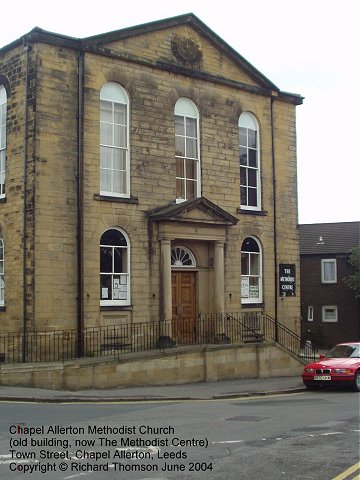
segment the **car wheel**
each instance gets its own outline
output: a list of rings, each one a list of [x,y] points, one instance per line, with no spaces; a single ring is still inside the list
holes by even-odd
[[[358,370],[355,374],[355,376],[353,386],[353,390],[356,391],[360,392],[360,370]]]

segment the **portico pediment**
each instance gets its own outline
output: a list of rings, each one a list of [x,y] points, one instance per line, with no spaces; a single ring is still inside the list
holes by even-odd
[[[182,222],[202,224],[223,225],[235,225],[238,221],[238,219],[223,209],[204,197],[200,197],[195,199],[190,200],[177,204],[172,204],[152,210],[148,213],[150,219],[156,222]]]

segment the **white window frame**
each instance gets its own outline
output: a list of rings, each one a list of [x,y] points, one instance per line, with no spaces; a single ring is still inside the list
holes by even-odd
[[[200,152],[199,129],[199,112],[195,104],[190,100],[186,98],[180,98],[176,103],[174,112],[175,120],[182,120],[184,128],[183,134],[177,133],[175,123],[175,143],[184,141],[184,153],[182,156],[180,151],[177,151],[175,145],[176,191],[176,203],[180,203],[187,200],[201,196],[201,175]],[[187,135],[187,119],[196,121],[196,131],[195,136]],[[187,155],[187,140],[191,141],[195,141],[196,151],[196,156]],[[195,179],[187,175],[187,166],[190,161],[190,164],[195,163],[194,167]],[[189,197],[187,183],[192,181],[194,184],[194,197],[190,196]],[[178,196],[178,184],[180,184],[184,194],[183,196]],[[178,164],[183,171],[183,175],[180,174],[178,170]]]
[[[101,88],[100,95],[100,195],[106,196],[130,198],[130,154],[129,131],[129,112],[130,106],[129,97],[126,91],[118,84],[114,82],[108,82]],[[125,120],[126,124],[116,123],[115,118],[115,109],[116,105],[120,105],[125,106],[126,110]],[[107,102],[111,103],[112,121],[108,121],[102,120],[102,102]],[[109,145],[102,136],[102,128],[105,124],[112,127],[112,140]],[[125,157],[125,166],[116,166],[114,158],[115,153],[119,154],[123,153]],[[109,173],[111,181],[111,188],[107,189],[103,188],[102,174]],[[121,131],[126,129],[124,139],[126,145],[116,145],[115,137],[117,133],[119,140],[121,137]],[[110,166],[106,164],[102,154],[103,149],[109,151],[111,157]],[[117,190],[114,186],[117,180],[124,184],[124,189]],[[122,175],[125,175],[125,181],[121,182]]]
[[[324,284],[333,284],[337,283],[337,264],[336,259],[332,258],[333,259],[322,259],[321,262],[321,282]],[[334,274],[333,278],[329,280],[327,279],[326,278],[326,265],[329,264],[333,264],[334,266]]]
[[[338,322],[338,311],[337,306],[331,305],[325,305],[323,306],[322,307],[322,322],[327,323],[334,323]],[[333,310],[334,314],[335,314],[333,319],[326,318],[326,311],[328,310]]]
[[[0,236],[0,306],[4,306],[5,302],[5,292],[4,273],[4,243],[2,238]]]
[[[5,189],[6,167],[6,148],[7,126],[7,96],[5,87],[2,85],[0,85],[0,198],[5,198]]]
[[[241,304],[259,304],[263,302],[263,288],[262,283],[263,279],[262,270],[262,250],[261,245],[257,238],[252,236],[247,236],[243,241],[241,247],[241,264],[243,261],[243,255],[246,255],[247,259],[246,261],[247,263],[248,274],[244,274],[241,271]],[[243,248],[244,243],[247,239],[251,239],[256,242],[258,248],[258,252],[252,251],[254,252],[244,251]],[[251,263],[252,256],[258,256],[258,274],[251,273]],[[251,284],[256,282],[258,286],[258,297],[251,297]]]
[[[196,261],[195,257],[192,252],[188,248],[181,245],[175,245],[171,250],[171,268],[192,268],[196,267]]]
[[[313,322],[314,318],[314,307],[312,305],[308,305],[307,312],[307,318],[308,322]]]
[[[130,268],[130,244],[129,239],[125,231],[119,228],[112,227],[106,230],[103,233],[100,240],[100,269],[101,267],[101,248],[109,248],[113,251],[111,255],[112,267],[110,272],[100,272],[100,306],[127,306],[131,305],[131,292],[130,285],[131,281]],[[122,245],[110,245],[101,243],[102,238],[105,233],[112,230],[116,231],[123,235],[126,242],[126,246]],[[114,262],[115,250],[116,248],[121,249],[126,249],[126,258],[124,268],[121,269],[125,271],[116,272],[114,267],[115,261]],[[102,277],[111,277],[111,299],[103,298],[104,293],[102,292],[103,286]],[[115,297],[115,289],[114,285],[116,281],[118,288],[117,287],[118,292]],[[116,298],[117,295],[126,296],[124,299]]]
[[[260,159],[260,136],[258,123],[254,115],[249,112],[243,112],[240,116],[238,121],[239,139],[239,157],[240,191],[240,209],[257,211],[261,210],[261,182]],[[256,205],[249,205],[249,192],[256,190]],[[249,139],[251,135],[251,132],[255,132],[256,143],[255,147],[250,144]],[[255,152],[256,160],[256,166],[250,165],[250,154]],[[251,176],[255,177],[256,185],[257,186],[251,185]],[[241,201],[245,192],[246,201]],[[244,174],[246,179],[244,183],[243,182]]]

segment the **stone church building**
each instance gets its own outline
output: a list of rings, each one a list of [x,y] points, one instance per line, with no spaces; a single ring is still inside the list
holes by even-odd
[[[45,31],[37,27],[0,50],[0,333],[63,330],[125,324],[168,322],[169,326],[193,321],[201,315],[264,311],[295,332],[300,332],[299,245],[297,223],[296,106],[302,104],[302,96],[282,91],[193,14],[185,15],[81,39]],[[292,286],[282,292],[282,281],[291,272]]]

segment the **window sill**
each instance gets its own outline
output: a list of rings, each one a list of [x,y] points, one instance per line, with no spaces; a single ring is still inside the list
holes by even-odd
[[[1,197],[0,199],[0,203],[6,203],[7,200],[6,197]]]
[[[262,303],[242,303],[241,306],[242,309],[251,308],[259,308],[263,309],[264,308],[264,304]]]
[[[241,214],[259,216],[266,216],[268,215],[268,211],[260,210],[249,210],[241,208],[237,208],[236,212]]]
[[[103,306],[100,305],[100,311],[132,311],[133,307],[132,305],[117,305],[109,306],[111,305]]]
[[[139,202],[138,198],[134,197],[117,197],[102,195],[98,194],[94,194],[94,199],[98,201],[116,202],[117,203],[138,204]]]

